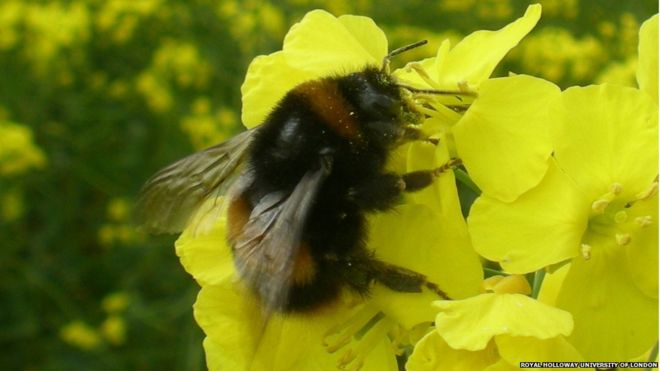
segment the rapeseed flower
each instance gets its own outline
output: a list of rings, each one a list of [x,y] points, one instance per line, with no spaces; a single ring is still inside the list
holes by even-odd
[[[558,124],[554,134],[554,153],[548,171],[540,184],[511,203],[506,203],[484,195],[474,203],[469,220],[471,235],[477,251],[488,259],[498,261],[507,272],[525,273],[569,261],[571,265],[556,300],[557,306],[574,314],[575,330],[568,340],[589,360],[626,360],[645,352],[657,339],[657,109],[657,105],[646,94],[634,89],[607,85],[568,89],[550,110],[551,121]]]

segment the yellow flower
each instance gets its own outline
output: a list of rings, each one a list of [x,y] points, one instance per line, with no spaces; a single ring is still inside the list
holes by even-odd
[[[496,292],[478,295],[464,300],[436,302],[435,306],[440,309],[436,319],[436,329],[425,336],[417,345],[406,366],[408,371],[465,370],[507,370],[516,369],[520,361],[576,361],[581,359],[579,354],[564,338],[573,329],[573,321],[569,313],[549,306],[521,294]],[[508,277],[498,281],[519,281],[518,277]],[[504,283],[505,287],[516,287],[517,284]]]
[[[511,203],[505,203],[485,195],[474,203],[469,219],[470,230],[476,250],[488,259],[497,261],[509,272],[524,273],[569,260],[571,265],[556,299],[557,306],[572,313],[575,320],[575,330],[568,340],[589,360],[626,360],[645,352],[657,339],[658,242],[657,238],[658,108],[648,95],[635,89],[604,85],[568,89],[551,109],[551,120],[558,124],[554,142],[554,153],[547,173],[540,184]]]
[[[471,177],[485,193],[509,202],[540,182],[547,169],[547,160],[551,152],[551,147],[547,107],[549,102],[558,97],[560,88],[547,81],[527,76],[517,76],[495,79],[488,79],[498,63],[537,23],[541,14],[541,6],[533,5],[528,7],[524,16],[498,31],[478,31],[468,36],[451,50],[448,41],[443,42],[436,57],[413,63],[393,74],[415,87],[462,92],[466,95],[477,93],[478,97],[444,95],[428,97],[421,102],[427,109],[421,108],[432,118],[423,123],[429,133],[446,133],[445,141],[451,155],[461,158]],[[446,107],[468,108],[464,116]],[[504,177],[509,181],[504,185],[498,181]]]
[[[339,73],[348,73],[361,70],[368,65],[380,65],[388,50],[387,40],[384,34],[370,18],[347,15],[336,18],[323,10],[315,10],[310,12],[298,23],[292,27],[285,37],[282,50],[269,55],[256,57],[249,66],[245,80],[241,88],[243,105],[242,112],[242,121],[246,127],[250,128],[261,124],[275,104],[291,89],[302,82]]]
[[[73,321],[61,328],[59,334],[60,338],[64,341],[69,344],[85,350],[92,350],[98,348],[101,344],[101,339],[98,333],[92,328],[83,322],[81,321]]]
[[[3,140],[0,150],[0,176],[9,176],[18,175],[26,171],[31,168],[40,168],[45,165],[46,159],[42,151],[35,144],[32,135],[32,131],[27,127],[13,123],[7,122],[0,122],[0,136]]]
[[[658,100],[658,16],[657,14],[642,24],[639,33],[639,46],[638,50],[639,58],[639,66],[637,72],[637,81],[640,89],[650,95],[657,104]]]

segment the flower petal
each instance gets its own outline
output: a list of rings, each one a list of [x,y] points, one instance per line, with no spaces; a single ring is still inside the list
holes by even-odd
[[[374,216],[370,225],[370,244],[379,259],[414,271],[426,275],[428,280],[436,284],[452,298],[460,298],[477,295],[483,272],[477,256],[471,248],[468,237],[459,232],[447,221],[424,205],[402,205],[390,213],[382,213]],[[425,291],[424,295],[416,293],[398,293],[391,290],[377,287],[374,291],[372,297],[382,311],[394,318],[406,328],[424,321],[433,321],[435,313],[430,304],[437,296]]]
[[[659,258],[658,251],[658,196],[656,192],[654,196],[647,200],[641,200],[636,202],[630,209],[642,218],[650,217],[650,224],[642,226],[637,224],[639,220],[633,222],[636,230],[630,243],[626,249],[626,265],[628,273],[639,289],[646,295],[653,298],[658,298],[658,262]]]
[[[382,59],[387,53],[387,41],[384,34],[369,17],[345,16],[338,19],[326,11],[320,10],[315,10],[306,14],[303,19],[292,27],[285,37],[283,49],[287,62],[295,68],[312,74],[316,77],[324,76],[334,73],[347,73],[361,70],[367,65],[381,66]]]
[[[658,105],[651,100],[649,96],[636,89],[604,84],[596,86],[570,88],[563,92],[558,103],[551,108],[551,118],[560,123],[556,140],[555,156],[559,165],[592,200],[607,192],[613,183],[619,183],[622,187],[621,199],[631,199],[636,194],[648,188],[658,173]]]
[[[475,250],[486,259],[498,261],[507,272],[516,273],[526,273],[535,271],[546,266],[566,260],[578,254],[582,235],[586,227],[590,208],[590,203],[572,184],[551,160],[547,174],[539,185],[521,196],[512,203],[505,203],[486,196],[478,198],[473,205],[468,220],[468,226]]]
[[[586,261],[581,258],[574,259],[557,299],[557,306],[571,313],[575,321],[574,331],[568,339],[587,361],[624,361],[641,354],[651,348],[658,338],[658,301],[645,295],[639,291],[628,275],[624,264],[625,254],[621,246],[616,245],[612,238],[602,236],[602,241],[592,242],[593,247],[590,260]],[[609,240],[612,246],[606,246]]]
[[[474,351],[470,351],[459,349],[454,349],[449,346],[435,330],[426,335],[417,343],[412,354],[409,358],[406,364],[406,370],[411,371],[435,371],[439,370],[448,371],[462,371],[466,370],[475,371],[483,370],[490,365],[495,363],[498,359],[497,351],[491,342],[484,350]]]
[[[526,336],[541,339],[547,339],[560,335],[569,335],[573,327],[573,321],[570,314],[562,310],[548,306],[540,302],[520,294],[482,294],[474,297],[458,301],[438,301],[433,304],[441,310],[436,318],[436,330],[445,341],[454,349],[479,350],[484,349],[494,336],[504,334],[515,336]]]
[[[243,287],[231,280],[227,280],[217,285],[203,286],[194,308],[194,316],[208,337],[204,340],[209,370],[240,370],[267,371],[310,370],[335,371],[342,352],[330,353],[322,346],[324,336],[328,329],[346,320],[351,312],[340,308],[309,315],[271,316],[266,327],[262,329],[260,323],[261,313],[256,303],[246,296]],[[396,360],[389,340],[384,336],[382,341],[377,343],[364,360],[363,370],[396,370]]]
[[[648,93],[655,102],[658,103],[658,15],[656,14],[642,24],[639,34],[639,42],[637,79],[640,89]]]
[[[254,59],[249,66],[245,79],[241,87],[242,99],[242,122],[248,129],[261,124],[279,101],[284,97],[286,93],[297,85],[313,78],[313,74],[295,69],[287,63],[281,51],[265,56],[260,56]]]
[[[216,284],[225,280],[234,274],[234,265],[229,246],[227,246],[225,234],[225,227],[226,219],[223,215],[211,229],[202,234],[195,234],[192,229],[186,229],[177,240],[175,243],[176,254],[179,256],[181,263],[188,273],[191,274],[200,285]]]
[[[467,36],[460,42],[447,54],[442,63],[437,65],[437,70],[434,78],[442,88],[456,89],[458,82],[467,82],[470,87],[476,88],[489,77],[499,62],[512,48],[516,46],[523,37],[532,30],[540,18],[541,14],[541,8],[539,4],[529,5],[524,16],[497,31],[477,31]],[[439,62],[442,59],[438,57]]]
[[[539,183],[548,168],[548,158],[552,151],[550,131],[552,124],[547,109],[548,105],[561,94],[557,86],[545,80],[523,75],[511,77],[487,80],[481,86],[478,97],[472,104],[461,120],[454,126],[454,135],[459,156],[463,161],[471,177],[479,186],[484,194],[506,202],[513,201],[521,194]]]
[[[543,340],[533,337],[523,337],[503,335],[499,335],[495,339],[500,355],[511,364],[516,365],[526,361],[571,362],[578,362],[583,360],[580,354],[563,336],[559,336]],[[570,370],[580,370],[577,368],[566,368]]]

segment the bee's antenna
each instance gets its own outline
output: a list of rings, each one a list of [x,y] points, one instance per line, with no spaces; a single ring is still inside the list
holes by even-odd
[[[387,72],[389,68],[389,64],[391,59],[395,56],[402,53],[407,51],[421,46],[427,44],[428,40],[423,40],[398,48],[390,52],[383,58],[382,69],[383,72]]]

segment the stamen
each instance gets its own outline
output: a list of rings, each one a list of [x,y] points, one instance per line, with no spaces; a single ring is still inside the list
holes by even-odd
[[[611,201],[606,199],[598,199],[592,203],[592,211],[596,214],[603,214],[609,205]]]
[[[623,233],[625,234],[615,234],[615,238],[618,245],[620,246],[624,246],[629,244],[631,240],[631,235],[627,233]]]
[[[355,348],[347,350],[341,357],[337,363],[337,367],[342,370],[347,370],[356,371],[361,369],[367,356],[375,348],[378,343],[384,339],[389,331],[394,326],[389,319],[382,318],[367,331]]]
[[[657,191],[658,187],[658,183],[657,181],[652,183],[650,187],[646,190],[636,195],[636,199],[639,200],[645,200],[655,195]]]
[[[590,260],[591,256],[592,247],[590,245],[586,244],[581,244],[581,254],[585,260]]]
[[[642,216],[635,218],[635,223],[639,225],[639,226],[643,228],[648,226],[652,224],[653,222],[652,216],[648,215],[646,216]]]
[[[411,69],[415,72],[430,86],[434,88],[438,87],[438,86],[428,74],[426,71],[419,62],[411,62],[413,63],[409,63],[406,67]]]
[[[613,183],[610,187],[610,192],[616,196],[620,194],[622,191],[622,185],[619,183]]]
[[[373,308],[363,307],[346,321],[331,328],[323,335],[323,345],[328,353],[333,353],[347,345],[360,330],[377,314]]]

